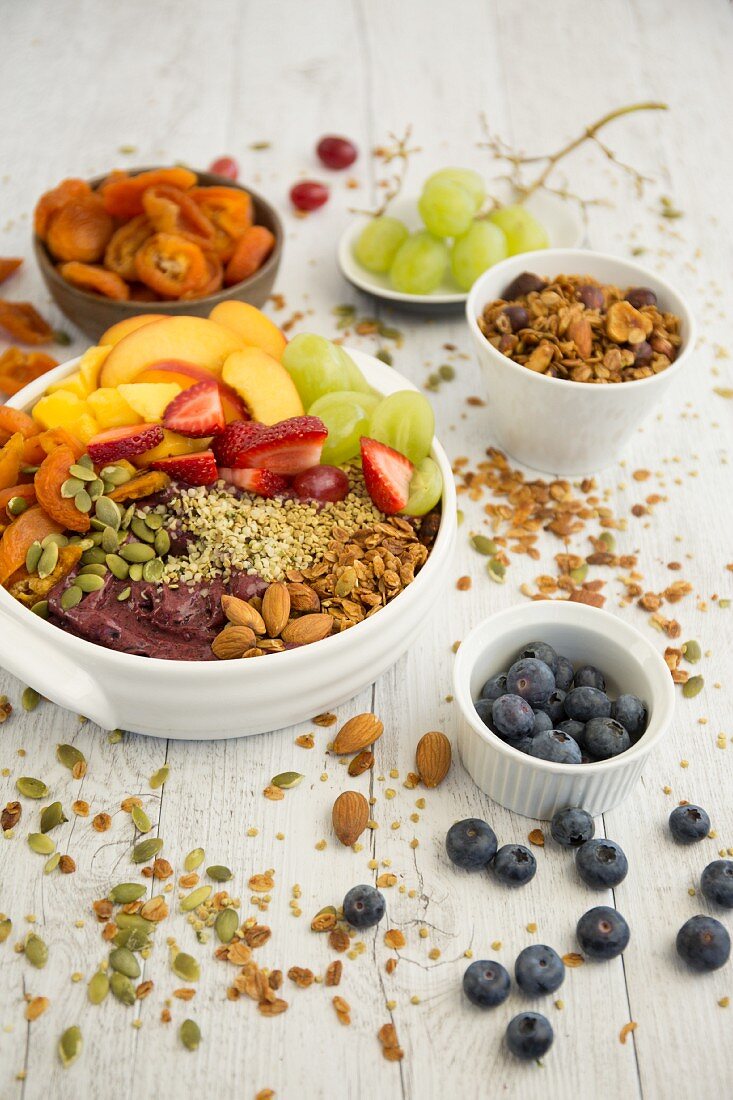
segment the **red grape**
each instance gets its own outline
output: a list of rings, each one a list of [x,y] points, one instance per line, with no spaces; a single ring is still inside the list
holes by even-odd
[[[239,172],[239,167],[237,162],[234,158],[227,156],[223,156],[214,160],[210,165],[208,170],[212,173],[225,177],[234,181],[238,178]]]
[[[317,155],[325,166],[334,170],[342,170],[353,164],[357,157],[358,151],[355,145],[347,139],[339,136],[330,135],[322,138],[317,145]]]
[[[324,205],[329,197],[329,191],[327,186],[316,181],[307,180],[296,184],[290,189],[290,199],[296,208],[303,211],[312,211]]]
[[[340,468],[324,464],[311,467],[297,475],[292,484],[293,491],[301,498],[313,499],[324,502],[329,501],[334,502],[343,500],[349,491],[349,481],[347,475]]]

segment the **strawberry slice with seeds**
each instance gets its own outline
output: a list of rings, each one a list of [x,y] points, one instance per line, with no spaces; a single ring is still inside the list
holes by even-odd
[[[188,437],[198,438],[209,437],[223,432],[226,426],[225,415],[218,382],[214,378],[202,381],[178,394],[165,409],[163,416],[163,425],[167,429]]]
[[[249,420],[238,419],[230,422],[222,433],[213,440],[212,448],[219,465],[230,468],[236,466],[239,455],[246,445],[262,434],[267,428],[258,422]]]
[[[205,486],[214,483],[219,477],[215,456],[211,450],[159,459],[151,464],[154,469],[162,470],[174,479],[182,481],[195,486]]]
[[[159,445],[164,440],[163,429],[160,424],[141,424],[141,425],[113,428],[98,434],[90,439],[87,445],[87,452],[96,465],[104,465],[118,460],[136,456]]]
[[[295,475],[319,463],[322,449],[328,435],[327,427],[317,416],[298,416],[264,428],[260,434],[245,442],[238,455],[234,465],[241,468],[264,469],[283,475]]]
[[[410,460],[399,452],[371,438],[362,437],[360,442],[363,474],[367,491],[371,499],[378,509],[388,515],[397,513],[406,506],[409,496],[409,489],[414,467]]]
[[[241,489],[253,494],[268,498],[283,494],[289,487],[288,479],[269,470],[261,469],[231,468],[219,468],[219,477]]]

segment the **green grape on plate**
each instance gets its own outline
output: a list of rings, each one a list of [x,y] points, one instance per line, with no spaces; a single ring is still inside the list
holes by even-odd
[[[339,466],[359,455],[361,437],[368,434],[371,415],[382,399],[374,394],[346,390],[327,393],[316,400],[308,409],[308,414],[319,417],[328,428],[328,436],[323,448],[321,459],[322,463]]]
[[[431,294],[440,284],[447,269],[449,257],[448,250],[444,242],[426,231],[420,231],[410,235],[398,250],[390,270],[390,276],[392,284],[396,290],[410,294]]]
[[[354,255],[364,268],[375,273],[385,273],[389,271],[398,250],[409,235],[407,227],[395,217],[381,216],[372,219],[359,236],[354,247]]]
[[[537,219],[520,204],[515,204],[497,208],[490,215],[490,221],[505,233],[509,257],[524,252],[542,249],[549,247],[549,238],[545,229]]]
[[[475,170],[449,167],[435,172],[425,181],[424,188],[428,188],[433,183],[437,181],[448,181],[459,185],[471,194],[474,202],[474,213],[480,208],[484,200],[486,192],[485,184],[481,175]]]
[[[468,230],[476,210],[474,196],[465,187],[451,179],[443,178],[426,183],[418,203],[419,213],[428,231],[437,237],[452,237],[461,235]]]
[[[403,390],[392,394],[380,401],[371,414],[369,428],[369,436],[407,456],[413,464],[417,465],[427,456],[431,448],[435,427],[434,414],[429,401],[421,394],[415,391]]]
[[[431,457],[426,457],[416,465],[409,485],[409,497],[406,505],[402,510],[402,514],[413,516],[419,516],[424,515],[436,507],[441,497],[443,488],[442,477],[438,466]]]
[[[456,282],[461,289],[468,290],[482,273],[494,264],[506,258],[508,254],[506,239],[503,232],[497,226],[486,220],[473,221],[467,233],[456,239],[451,250],[451,271]]]
[[[357,366],[342,348],[319,335],[303,333],[296,336],[289,342],[282,355],[282,363],[291,376],[306,409],[324,394],[340,390],[372,391]]]

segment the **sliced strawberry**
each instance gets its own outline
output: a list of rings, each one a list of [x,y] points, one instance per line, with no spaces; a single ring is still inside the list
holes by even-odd
[[[222,433],[215,438],[212,444],[213,451],[220,466],[229,467],[236,466],[240,451],[255,438],[260,436],[262,432],[266,431],[266,427],[258,422],[241,419],[230,422]]]
[[[234,465],[245,468],[260,468],[287,475],[295,475],[319,463],[322,449],[328,434],[326,426],[317,416],[300,416],[288,419],[267,427],[259,434],[248,440],[240,450]]]
[[[409,488],[414,468],[409,459],[399,452],[373,439],[361,437],[362,470],[367,491],[373,502],[379,510],[389,515],[399,512],[406,505],[409,498]]]
[[[113,428],[98,434],[90,439],[87,445],[87,452],[95,464],[104,465],[125,458],[131,458],[155,447],[163,441],[163,427],[159,424],[141,424],[141,425]]]
[[[163,416],[163,424],[165,428],[187,437],[200,438],[213,436],[224,431],[226,423],[219,385],[215,378],[202,381],[178,394],[165,409]]]
[[[243,490],[263,497],[270,498],[283,493],[288,489],[289,484],[287,478],[268,470],[260,469],[228,468],[219,468],[219,477]]]
[[[209,485],[216,481],[219,476],[214,455],[210,449],[205,451],[159,459],[151,464],[154,469],[162,470],[177,480],[183,481],[190,485],[204,486]]]

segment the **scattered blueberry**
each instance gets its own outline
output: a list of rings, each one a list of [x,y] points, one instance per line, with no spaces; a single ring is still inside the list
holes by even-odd
[[[707,865],[704,870],[701,877],[701,889],[704,896],[708,901],[725,908],[733,908],[733,860],[718,859]]]
[[[718,969],[724,965],[730,956],[730,935],[721,922],[714,918],[700,914],[690,918],[680,929],[676,938],[676,947],[678,955],[692,968],[698,971],[710,971]]]
[[[567,692],[572,685],[574,676],[574,670],[571,662],[565,656],[557,656],[557,668],[554,673],[557,689]]]
[[[557,728],[557,724],[565,718],[564,706],[565,692],[556,688],[555,690],[551,692],[546,701],[541,705],[541,709],[549,716],[552,722],[551,728]]]
[[[581,685],[574,688],[567,693],[564,703],[565,712],[567,717],[585,723],[596,717],[610,717],[611,703],[608,697],[603,691],[592,686]]]
[[[493,729],[492,716],[493,706],[494,704],[492,700],[481,698],[474,703],[475,709],[480,719],[489,729]]]
[[[492,703],[492,723],[498,733],[512,741],[528,735],[532,731],[534,722],[534,713],[530,704],[517,694],[510,693],[502,696]]]
[[[711,824],[709,816],[704,809],[696,805],[686,804],[675,808],[671,813],[669,819],[669,825],[672,835],[676,841],[685,844],[693,843],[706,837],[710,830]]]
[[[579,920],[575,931],[580,947],[589,957],[602,960],[615,958],[624,951],[629,941],[630,933],[627,922],[617,910],[606,906],[600,906],[587,911]]]
[[[551,730],[539,734],[533,738],[530,754],[535,757],[553,762],[575,764],[581,763],[581,752],[577,743],[566,733],[556,730]]]
[[[555,676],[559,658],[554,648],[547,643],[539,641],[534,641],[525,646],[518,657],[523,658],[531,658],[539,660],[545,663]]]
[[[378,924],[385,914],[385,900],[381,892],[369,885],[363,884],[351,888],[347,893],[343,902],[343,909],[344,917],[349,924],[358,929],[368,928]]]
[[[565,975],[564,963],[555,950],[545,945],[531,945],[520,952],[515,963],[515,979],[521,990],[530,997],[554,992],[562,985]]]
[[[585,732],[585,723],[572,719],[567,719],[557,724],[556,729],[569,735],[582,747],[584,746]]]
[[[486,867],[496,854],[498,843],[494,830],[482,819],[470,818],[455,823],[449,830],[446,837],[446,849],[451,862],[466,870],[476,871]]]
[[[639,698],[631,694],[621,694],[611,705],[611,717],[623,725],[631,737],[636,737],[643,733],[646,728],[648,718],[646,706]]]
[[[626,751],[630,746],[631,742],[627,730],[617,721],[610,718],[592,718],[586,724],[584,734],[584,746],[590,755],[601,760],[608,759]]]
[[[463,987],[465,995],[473,1004],[483,1008],[494,1007],[504,1002],[508,997],[510,990],[510,977],[506,969],[499,962],[486,960],[477,960],[470,964],[463,975]]]
[[[483,700],[494,700],[505,694],[507,690],[506,683],[506,675],[502,673],[488,679],[482,687],[480,695]]]
[[[533,658],[522,658],[514,663],[510,668],[507,674],[507,691],[520,696],[532,706],[541,707],[555,688],[555,680],[552,671],[544,661]]]
[[[595,829],[593,818],[587,811],[577,808],[566,808],[558,811],[553,817],[551,823],[551,835],[556,842],[565,847],[577,848],[593,838]]]
[[[613,888],[622,882],[628,871],[628,861],[621,847],[614,840],[600,839],[590,839],[579,847],[576,853],[576,867],[581,878],[588,885],[595,888]]]
[[[514,845],[508,844],[499,848],[494,857],[492,868],[498,880],[508,886],[521,886],[526,884],[534,877],[537,867],[534,855],[524,845]]]
[[[537,710],[534,714],[534,721],[531,733],[535,737],[538,733],[545,732],[553,728],[553,722],[549,715],[543,710]]]
[[[574,687],[591,687],[605,693],[606,684],[605,679],[601,671],[594,666],[590,665],[585,665],[578,669],[574,675]]]
[[[538,1059],[545,1055],[552,1045],[554,1037],[552,1026],[543,1015],[532,1012],[524,1012],[514,1017],[507,1027],[505,1039],[508,1049],[517,1058],[528,1060]]]

